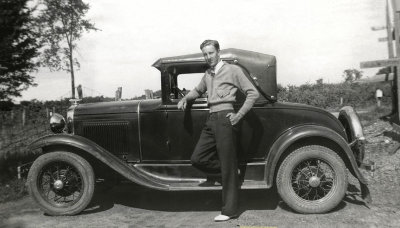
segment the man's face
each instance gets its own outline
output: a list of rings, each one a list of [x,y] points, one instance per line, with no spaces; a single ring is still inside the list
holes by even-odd
[[[213,45],[208,45],[203,47],[202,52],[206,62],[210,67],[215,67],[219,61],[220,59],[219,51],[217,51]]]

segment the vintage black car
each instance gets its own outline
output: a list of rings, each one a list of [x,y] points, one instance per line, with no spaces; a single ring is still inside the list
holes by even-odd
[[[157,99],[121,101],[86,104],[74,104],[69,108],[66,118],[54,113],[50,120],[52,130],[55,134],[49,135],[37,140],[30,145],[29,150],[42,150],[42,155],[35,160],[28,173],[28,184],[30,194],[43,210],[50,215],[74,215],[85,209],[91,200],[98,180],[112,180],[118,177],[146,187],[163,191],[198,190],[212,190],[221,189],[221,185],[209,186],[198,185],[207,177],[191,165],[190,158],[202,128],[209,114],[206,98],[200,98],[190,104],[186,111],[178,110],[176,105],[185,92],[178,84],[180,77],[189,77],[193,74],[206,72],[207,66],[201,53],[160,59],[152,65],[161,72],[162,97]],[[348,171],[359,180],[363,197],[368,197],[369,193],[366,181],[358,169],[364,159],[364,140],[363,131],[359,120],[352,107],[344,107],[337,118],[326,110],[306,105],[282,102],[277,102],[276,60],[274,56],[249,51],[234,49],[221,50],[222,61],[240,66],[245,74],[257,88],[261,95],[253,108],[241,121],[238,141],[242,189],[266,189],[276,186],[283,201],[296,211],[302,213],[322,213],[332,210],[344,197],[348,183]],[[237,108],[241,106],[243,96],[238,96]]]

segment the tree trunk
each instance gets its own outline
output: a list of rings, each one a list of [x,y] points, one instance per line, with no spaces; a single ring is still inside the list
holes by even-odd
[[[73,59],[72,50],[73,52],[72,48],[72,45],[69,45],[70,51],[69,59],[70,61],[70,67],[71,77],[71,81],[72,99],[75,99],[75,89],[74,74]]]

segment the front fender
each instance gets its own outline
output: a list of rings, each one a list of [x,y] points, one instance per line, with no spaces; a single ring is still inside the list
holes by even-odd
[[[38,139],[29,145],[28,148],[29,150],[33,150],[41,148],[45,149],[51,146],[67,146],[79,149],[91,155],[105,164],[126,178],[140,185],[161,190],[167,190],[168,186],[158,183],[144,174],[136,170],[125,163],[117,157],[100,146],[92,141],[85,138],[77,135],[61,134],[56,134],[54,135],[48,135]]]
[[[336,132],[326,127],[315,125],[304,125],[295,127],[287,131],[278,138],[274,143],[269,152],[267,159],[265,171],[266,182],[269,187],[273,185],[275,170],[278,162],[282,155],[289,146],[302,139],[310,137],[320,137],[325,138],[333,142],[342,148],[352,167],[348,167],[357,178],[360,182],[366,185],[366,180],[363,176],[358,169],[356,161],[354,155],[347,142],[343,137]]]

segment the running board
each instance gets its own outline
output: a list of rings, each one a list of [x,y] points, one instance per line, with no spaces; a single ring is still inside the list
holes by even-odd
[[[203,190],[222,190],[222,186],[218,183],[217,183],[213,186],[204,186],[200,185],[206,180],[204,179],[201,180],[196,182],[186,183],[173,183],[169,186],[169,190],[173,191],[177,191],[196,190],[196,191]],[[266,182],[264,181],[243,181],[240,186],[240,189],[264,189],[268,188]]]
[[[151,183],[145,183],[147,187],[156,186],[158,190],[173,191],[198,190],[221,190],[222,186],[216,182],[215,185],[209,185],[205,186],[201,184],[206,181],[206,176],[201,172],[196,169],[190,164],[145,164],[132,164],[130,166],[134,172],[141,176]],[[265,162],[258,162],[256,163],[248,163],[244,165],[240,165],[241,172],[244,177],[244,181],[241,181],[240,189],[264,189],[268,188],[264,176]],[[158,186],[164,186],[161,188]]]

